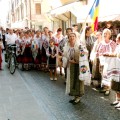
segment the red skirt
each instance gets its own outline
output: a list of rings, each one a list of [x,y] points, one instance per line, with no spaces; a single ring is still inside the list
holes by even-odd
[[[32,47],[25,47],[25,48],[22,58],[22,63],[32,63],[33,61],[32,53],[31,48]]]
[[[0,65],[2,62],[2,55],[0,55]]]

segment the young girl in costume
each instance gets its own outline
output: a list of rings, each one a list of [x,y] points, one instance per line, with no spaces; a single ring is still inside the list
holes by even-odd
[[[48,64],[50,72],[50,80],[57,80],[57,76],[56,67],[56,62],[57,50],[56,46],[53,44],[55,43],[53,39],[50,39],[49,43],[49,47],[47,49],[46,53],[48,57]],[[54,74],[53,75],[53,73],[54,73]]]

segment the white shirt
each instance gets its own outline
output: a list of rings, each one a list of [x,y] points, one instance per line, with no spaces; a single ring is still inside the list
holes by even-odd
[[[17,41],[17,37],[14,33],[12,34],[8,34],[7,37],[6,42],[7,40],[7,45],[10,44],[15,44],[16,39]]]

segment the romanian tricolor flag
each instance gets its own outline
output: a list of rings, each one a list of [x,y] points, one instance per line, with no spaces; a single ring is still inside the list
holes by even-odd
[[[91,8],[89,14],[92,20],[92,30],[95,31],[97,30],[98,26],[98,21],[99,7],[99,0],[95,0],[92,7]]]

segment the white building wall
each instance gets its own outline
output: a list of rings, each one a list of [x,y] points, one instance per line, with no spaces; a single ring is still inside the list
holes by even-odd
[[[50,6],[47,0],[19,0],[19,2],[17,5],[15,0],[11,0],[11,3],[14,2],[14,11],[13,11],[15,16],[15,20],[13,23],[11,20],[11,27],[14,28],[24,28],[26,27],[38,29],[41,27],[42,27],[42,28],[46,26],[50,28],[51,30],[52,28],[51,22],[46,13],[47,12],[50,10]],[[40,15],[36,15],[35,3],[41,3],[41,13]],[[24,17],[22,20],[21,13],[21,6],[23,3],[24,9],[23,7],[24,11]],[[9,19],[13,19],[11,18],[13,17],[9,18]],[[19,20],[18,18],[19,15]],[[18,11],[19,9],[19,13]]]

